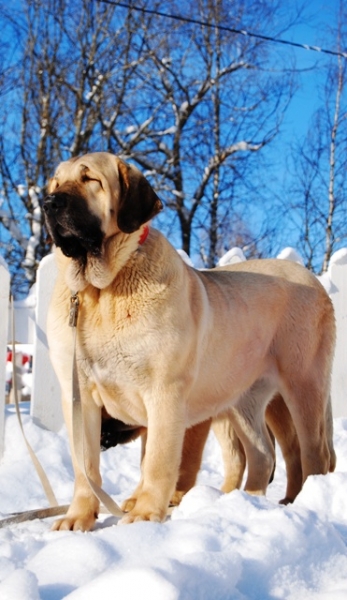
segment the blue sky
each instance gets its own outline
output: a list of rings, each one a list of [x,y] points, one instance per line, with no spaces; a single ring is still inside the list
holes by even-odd
[[[318,89],[324,78],[323,66],[332,58],[328,54],[299,49],[294,49],[297,68],[303,70],[300,76],[300,87],[294,97],[285,119],[286,124],[285,129],[286,136],[290,138],[293,134],[300,135],[306,132],[311,117],[319,105]],[[310,17],[308,24],[296,26],[286,38],[297,43],[312,45],[332,50],[337,49],[329,40],[329,27],[336,25],[339,0],[332,0],[328,2],[321,0],[312,0],[307,3],[307,13]]]
[[[299,137],[303,137],[306,133],[315,110],[319,105],[318,87],[324,82],[325,72],[323,68],[331,59],[329,55],[281,45],[272,44],[271,51],[278,52],[288,57],[288,65],[291,56],[295,56],[297,68],[303,70],[299,77],[300,85],[285,115],[280,134],[269,147],[268,155],[269,159],[268,175],[271,185],[271,190],[268,195],[270,210],[273,193],[280,196],[284,188],[283,180],[286,175],[286,163],[291,153],[291,144]],[[283,33],[282,38],[304,44],[314,45],[334,49],[334,43],[329,38],[329,27],[336,24],[339,0],[306,0],[304,20],[305,24],[298,25],[289,31]],[[295,245],[295,236],[289,237],[289,227],[286,231],[283,223],[284,232],[283,237],[285,245]],[[283,7],[283,13],[292,11],[294,4],[285,0],[280,0]],[[253,222],[259,221],[259,214],[255,207],[252,217]],[[272,32],[265,29],[257,32],[264,35],[271,35]],[[181,14],[185,12],[182,6]],[[242,27],[246,25],[241,23]]]
[[[284,205],[288,200],[289,193],[286,185],[293,182],[293,177],[287,172],[292,156],[292,146],[296,141],[304,138],[311,124],[312,119],[315,112],[321,104],[319,92],[325,81],[326,73],[325,67],[333,59],[331,55],[299,48],[292,48],[279,45],[281,52],[288,52],[288,62],[294,54],[296,67],[300,72],[298,79],[298,88],[285,114],[280,133],[269,150],[268,156],[270,189],[278,197],[282,197]],[[294,27],[289,32],[282,34],[282,38],[296,43],[309,45],[337,51],[336,43],[329,32],[332,27],[336,27],[338,14],[339,0],[332,0],[328,3],[321,0],[308,0],[305,10],[305,24],[301,24]],[[297,246],[299,231],[293,227],[292,212],[287,211],[287,223],[282,218],[281,223],[283,246]],[[258,214],[254,211],[255,224]],[[268,201],[271,208],[271,194]],[[265,30],[261,34],[268,35]]]

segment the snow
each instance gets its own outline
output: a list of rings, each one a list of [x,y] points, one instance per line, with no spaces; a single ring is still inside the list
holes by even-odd
[[[304,265],[304,261],[300,255],[294,248],[290,247],[285,247],[277,256],[278,259],[289,260],[295,262],[299,264]]]
[[[331,258],[329,265],[330,266],[333,264],[340,265],[347,264],[347,248],[341,248],[334,253]]]
[[[192,261],[188,254],[182,249],[178,249],[177,251],[178,253],[186,264],[193,267],[194,266]]]
[[[26,192],[26,186],[23,184],[19,184],[17,187],[17,191],[20,196],[23,197],[25,196]]]
[[[197,485],[183,499],[182,503],[163,524],[145,522],[119,526],[115,517],[101,515],[93,532],[50,532],[51,519],[26,522],[0,529],[0,600],[91,600],[107,597],[125,600],[244,600],[248,599],[265,600],[346,600],[347,591],[347,419],[335,419],[335,446],[337,454],[337,469],[333,474],[309,477],[294,505],[284,506],[277,504],[285,490],[285,476],[283,460],[278,450],[275,479],[269,487],[267,497],[253,497],[240,490],[224,495],[219,490],[223,476],[219,445],[211,433],[207,443]],[[5,440],[5,453],[0,466],[0,506],[3,516],[11,512],[46,506],[42,490],[20,434],[13,405],[6,407]],[[56,434],[35,425],[29,414],[29,407],[24,402],[21,406],[26,433],[46,471],[59,501],[64,504],[70,501],[73,487],[73,475],[65,427]],[[110,449],[101,455],[101,468],[105,488],[119,503],[129,495],[139,480],[140,441]]]
[[[9,211],[2,209],[0,211],[0,218],[3,222],[4,226],[7,228],[13,238],[20,244],[22,248],[26,249],[27,245],[27,239],[22,233],[20,229],[17,225]]]
[[[246,257],[245,257],[243,252],[242,249],[241,249],[237,247],[233,247],[228,251],[220,258],[218,262],[218,266],[225,266],[230,264],[234,264],[246,261]]]
[[[35,277],[35,273],[31,272],[36,262],[35,256],[36,254],[36,249],[40,242],[40,239],[42,227],[42,221],[41,208],[38,195],[42,190],[38,187],[30,187],[28,192],[33,208],[31,217],[32,219],[32,234],[29,238],[24,259],[21,265],[24,267],[28,281],[33,281]]]

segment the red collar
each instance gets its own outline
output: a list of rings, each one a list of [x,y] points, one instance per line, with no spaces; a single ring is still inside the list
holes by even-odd
[[[145,225],[142,232],[140,237],[139,240],[139,245],[143,245],[147,238],[149,233],[149,226],[147,225]]]

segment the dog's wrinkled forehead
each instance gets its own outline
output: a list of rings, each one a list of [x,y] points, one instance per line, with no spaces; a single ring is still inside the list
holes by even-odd
[[[60,186],[71,181],[75,184],[94,182],[99,183],[102,190],[106,192],[120,192],[119,172],[118,167],[119,161],[115,156],[101,152],[88,154],[77,158],[73,158],[61,163],[58,167],[53,178],[56,183]]]

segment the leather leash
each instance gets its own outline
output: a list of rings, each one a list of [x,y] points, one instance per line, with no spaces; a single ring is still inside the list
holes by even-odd
[[[76,354],[77,322],[79,303],[78,294],[71,294],[70,305],[69,324],[73,329],[73,353],[72,376],[72,406],[73,440],[74,449],[79,465],[95,495],[103,505],[100,512],[109,513],[120,518],[125,514],[116,503],[103,489],[90,479],[86,471],[84,456],[83,427],[83,418],[77,371]],[[31,446],[26,436],[23,425],[19,405],[16,372],[15,352],[16,348],[15,341],[15,322],[13,296],[11,295],[12,329],[12,335],[13,387],[16,412],[22,435],[32,461],[42,485],[50,507],[14,513],[0,520],[0,529],[6,526],[36,519],[41,519],[63,515],[67,512],[69,505],[58,505],[55,495],[43,468]]]
[[[89,485],[96,496],[109,513],[117,517],[121,517],[125,514],[114,500],[97,484],[89,477],[86,469],[84,447],[84,438],[83,415],[78,377],[76,353],[77,331],[77,325],[79,306],[79,299],[77,293],[72,293],[70,301],[69,325],[73,330],[73,356],[72,379],[72,410],[73,440],[74,451],[76,456],[79,467],[83,473]]]
[[[11,524],[20,523],[29,520],[33,520],[37,518],[45,518],[65,514],[70,505],[58,505],[55,495],[49,481],[43,468],[27,438],[23,426],[19,404],[17,384],[17,367],[15,358],[16,354],[15,329],[14,303],[12,294],[10,298],[12,324],[11,322],[12,338],[12,363],[13,367],[12,380],[15,408],[18,421],[23,438],[28,451],[47,498],[50,508],[38,509],[15,513],[6,517],[0,521],[0,529]]]
[[[18,369],[15,358],[16,356],[15,328],[14,305],[13,296],[11,296],[12,326],[12,359],[13,371],[12,382],[14,393],[15,407],[18,420],[24,441],[44,490],[46,496],[50,506],[53,507],[57,507],[58,503],[52,488],[44,470],[41,464],[31,446],[26,436],[23,425],[19,405],[17,382],[17,369]]]

